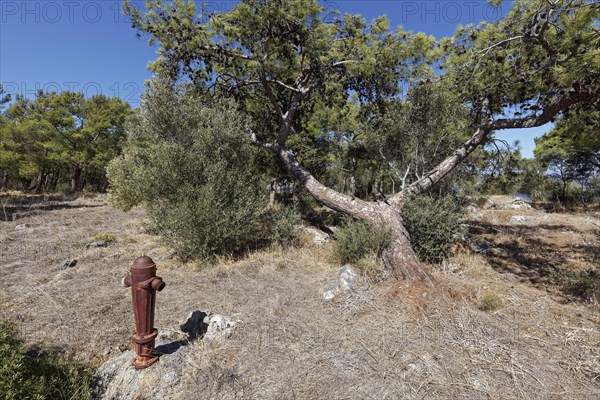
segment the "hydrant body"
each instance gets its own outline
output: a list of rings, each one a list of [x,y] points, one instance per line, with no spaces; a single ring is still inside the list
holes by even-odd
[[[141,369],[148,367],[158,360],[158,356],[153,353],[156,339],[158,332],[154,327],[154,316],[156,292],[164,289],[165,284],[161,278],[156,276],[156,265],[150,257],[144,256],[136,258],[130,268],[130,274],[123,279],[124,286],[131,287],[132,293],[132,297],[136,328],[136,332],[133,336],[134,346],[136,353],[136,358],[133,364],[134,368]]]

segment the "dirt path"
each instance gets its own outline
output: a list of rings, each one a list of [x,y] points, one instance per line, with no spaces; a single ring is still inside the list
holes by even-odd
[[[387,399],[406,398],[582,399],[600,397],[600,327],[596,306],[579,303],[560,304],[556,298],[511,274],[497,272],[481,255],[459,255],[446,264],[446,273],[436,272],[438,286],[432,290],[412,287],[393,281],[375,284],[362,280],[354,291],[324,302],[321,291],[340,268],[329,258],[329,246],[307,246],[299,249],[256,253],[242,261],[199,270],[174,259],[156,262],[168,287],[158,295],[156,326],[160,329],[174,328],[191,310],[210,310],[242,320],[240,328],[226,343],[211,349],[198,347],[197,360],[191,368],[190,389],[209,398],[344,399],[357,398]],[[141,233],[144,215],[138,208],[126,214],[112,209],[101,199],[81,199],[73,201],[58,201],[30,210],[15,221],[0,222],[0,317],[21,320],[21,334],[30,344],[42,341],[97,364],[129,347],[133,321],[129,291],[119,284],[133,258],[144,253],[157,259],[170,253],[152,236]],[[490,289],[502,296],[505,306],[491,313],[478,310],[477,303],[482,291]],[[114,233],[117,242],[105,248],[83,248],[95,234]],[[63,260],[78,259],[76,267],[61,269]]]

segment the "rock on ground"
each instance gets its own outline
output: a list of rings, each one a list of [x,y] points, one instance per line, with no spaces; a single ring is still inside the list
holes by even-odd
[[[201,351],[203,347],[198,345],[193,339],[201,337],[202,342],[207,343],[217,340],[224,340],[232,334],[240,322],[226,316],[202,311],[194,311],[188,316],[187,320],[181,323],[180,330],[168,330],[159,333],[155,349],[156,354],[160,355],[159,361],[147,368],[140,370],[134,369],[132,365],[135,358],[135,352],[130,350],[110,359],[98,368],[93,380],[93,398],[105,400],[144,399],[189,399],[189,387],[194,385],[194,352]]]
[[[332,279],[328,284],[326,288],[323,293],[323,298],[326,300],[330,300],[334,298],[338,293],[350,291],[358,278],[358,272],[349,264],[347,264],[342,267],[340,271],[337,279]]]

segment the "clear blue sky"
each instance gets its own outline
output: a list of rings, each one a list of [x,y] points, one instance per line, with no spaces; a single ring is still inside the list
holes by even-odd
[[[144,40],[137,39],[134,31],[121,11],[121,1],[113,0],[48,0],[0,0],[0,81],[8,93],[31,96],[39,89],[59,91],[65,90],[82,91],[88,96],[100,93],[109,96],[118,96],[137,108],[144,85],[144,81],[151,76],[145,66],[155,58],[155,49],[148,46]],[[393,27],[403,25],[407,30],[422,31],[440,38],[451,35],[457,25],[497,20],[508,10],[509,2],[504,2],[498,10],[483,0],[337,0],[324,3],[328,9],[338,9],[344,12],[362,14],[368,21],[384,13],[388,16]],[[547,127],[515,131],[507,133],[498,132],[497,136],[510,142],[520,139],[524,157],[531,157],[534,145],[533,138],[551,129]],[[228,11],[237,1],[205,1],[209,9],[216,11]],[[134,4],[143,5],[143,1],[137,0]]]

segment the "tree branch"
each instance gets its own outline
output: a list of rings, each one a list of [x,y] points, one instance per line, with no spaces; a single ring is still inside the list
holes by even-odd
[[[265,75],[264,71],[260,71],[260,80],[263,88],[267,97],[270,101],[274,107],[279,118],[280,122],[284,123],[284,115],[280,105],[277,100],[273,94]]]
[[[305,88],[299,87],[297,91],[294,93],[289,109],[283,115],[279,133],[277,139],[277,145],[284,146],[288,136],[291,130],[292,123],[297,114],[301,104],[301,102],[311,89]]]
[[[574,104],[584,101],[593,96],[588,93],[579,93],[575,92],[560,99],[556,102],[547,106],[539,116],[535,114],[521,118],[512,118],[500,119],[493,121],[483,121],[470,139],[466,141],[463,145],[454,151],[452,155],[448,157],[421,178],[411,184],[405,189],[391,197],[387,200],[390,204],[399,205],[407,195],[422,193],[428,190],[456,167],[473,151],[482,143],[490,133],[496,130],[503,129],[529,128],[543,125],[550,121],[560,112]],[[485,104],[483,110],[486,115],[486,108]]]
[[[254,133],[252,138],[255,145],[268,149],[277,154],[289,170],[296,178],[309,192],[313,196],[328,207],[340,212],[349,214],[358,218],[372,218],[371,212],[376,207],[376,203],[372,203],[350,196],[341,193],[329,188],[320,182],[308,171],[302,167],[291,150],[278,143],[271,143],[263,141],[257,139]]]
[[[200,50],[221,54],[226,56],[240,59],[248,61],[255,61],[255,59],[242,53],[235,52],[219,46],[197,45]]]

